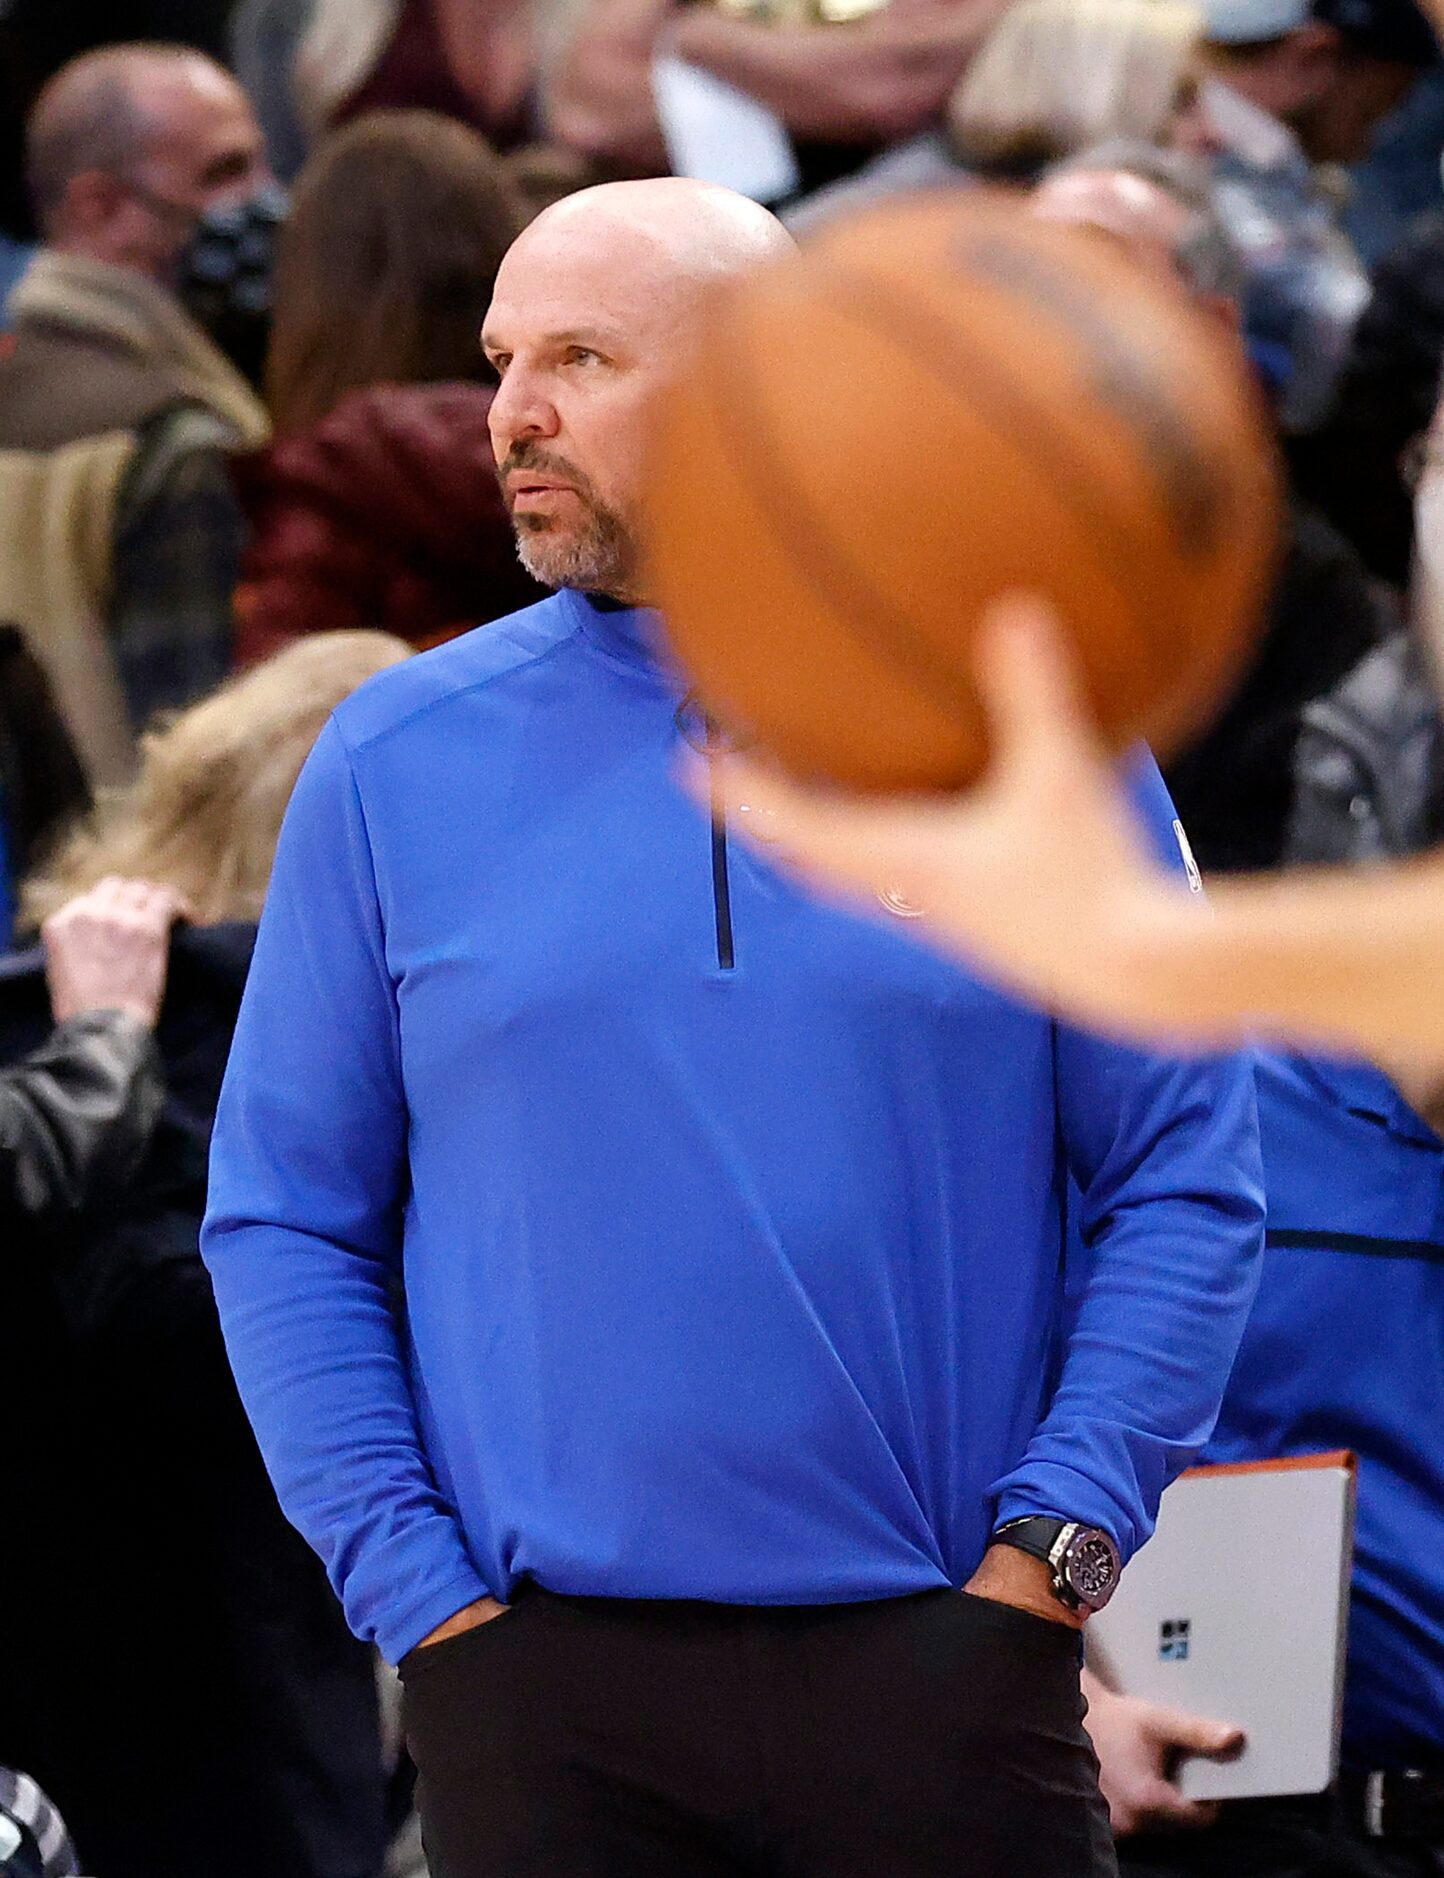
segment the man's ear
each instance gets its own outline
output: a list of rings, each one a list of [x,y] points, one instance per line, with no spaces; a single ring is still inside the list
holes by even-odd
[[[56,230],[71,235],[93,236],[109,229],[128,199],[128,193],[120,180],[104,171],[93,169],[83,171],[71,179],[53,220]]]

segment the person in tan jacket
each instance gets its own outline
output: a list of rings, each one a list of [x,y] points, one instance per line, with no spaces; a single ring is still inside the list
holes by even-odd
[[[251,390],[184,307],[176,291],[187,250],[209,212],[247,202],[270,182],[258,126],[240,87],[206,57],[179,47],[121,46],[86,55],[62,70],[41,93],[28,127],[28,171],[44,245],[11,303],[14,326],[0,355],[0,615],[18,624],[47,670],[93,783],[121,783],[131,770],[136,735],[155,710],[178,707],[216,685],[230,663],[230,606],[243,530],[224,462],[233,447],[259,445],[268,431],[263,409]]]

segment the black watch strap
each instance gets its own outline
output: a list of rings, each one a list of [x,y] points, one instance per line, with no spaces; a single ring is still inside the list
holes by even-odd
[[[1002,1542],[1048,1563],[1057,1540],[1070,1522],[1047,1516],[1026,1516],[1011,1521],[996,1529],[992,1536],[994,1542]]]

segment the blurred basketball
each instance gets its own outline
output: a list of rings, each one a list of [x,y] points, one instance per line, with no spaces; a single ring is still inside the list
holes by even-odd
[[[1029,218],[1014,200],[977,192],[892,206],[829,230],[802,255],[721,289],[696,364],[661,413],[649,519],[653,585],[676,650],[707,708],[731,733],[764,745],[793,773],[879,791],[955,788],[973,780],[986,759],[985,732],[971,677],[970,641],[988,602],[1013,591],[1036,591],[1056,604],[1076,650],[1093,710],[1114,745],[1142,736],[1164,751],[1209,717],[1255,634],[1272,567],[1278,504],[1273,450],[1235,336],[1102,235]]]

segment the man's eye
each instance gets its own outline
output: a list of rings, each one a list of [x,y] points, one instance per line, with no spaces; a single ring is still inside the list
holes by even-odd
[[[600,355],[591,348],[575,346],[568,349],[567,358],[567,363],[588,364],[600,362]]]
[[[503,376],[510,363],[510,355],[502,354],[491,354],[489,362],[499,378]]]

